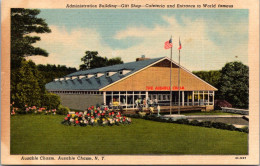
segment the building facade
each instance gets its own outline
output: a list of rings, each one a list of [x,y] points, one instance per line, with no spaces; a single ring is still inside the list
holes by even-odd
[[[51,92],[58,94],[61,98],[62,104],[73,109],[83,110],[92,105],[101,104],[118,106],[119,105],[126,109],[135,109],[137,100],[141,101],[147,107],[148,102],[157,103],[160,105],[170,105],[170,89],[172,89],[172,105],[178,105],[179,100],[178,73],[179,65],[166,57],[162,57],[160,58],[141,60],[134,62],[111,66],[76,72],[68,75],[63,78],[56,79],[46,85],[46,89]],[[206,109],[210,110],[214,108],[214,94],[217,89],[196,76],[182,66],[180,68],[180,102],[181,106],[196,106],[201,105],[206,106]],[[170,79],[170,69],[172,74]],[[170,67],[172,62],[172,68]]]

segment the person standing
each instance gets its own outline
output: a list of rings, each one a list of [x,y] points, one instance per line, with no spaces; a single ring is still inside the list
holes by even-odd
[[[158,101],[156,97],[154,101],[155,103],[156,106],[158,103]]]
[[[160,105],[158,103],[157,108],[157,113],[159,117],[160,115]]]
[[[151,116],[154,112],[154,107],[150,106],[149,108],[150,114]]]
[[[147,100],[148,107],[150,107],[150,99],[148,97]]]
[[[135,102],[136,108],[138,108],[138,99],[136,99]]]
[[[146,107],[146,101],[147,100],[143,99],[143,107]]]

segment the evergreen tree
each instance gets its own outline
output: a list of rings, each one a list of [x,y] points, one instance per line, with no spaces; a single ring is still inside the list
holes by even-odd
[[[38,47],[34,47],[33,44],[40,40],[40,37],[31,35],[34,33],[47,33],[51,32],[47,24],[44,19],[36,17],[40,12],[40,10],[34,9],[12,8],[11,11],[11,102],[15,101],[15,106],[20,107],[24,107],[25,104],[32,106],[33,105],[39,106],[42,105],[42,100],[41,100],[46,92],[45,87],[45,80],[39,72],[36,65],[31,61],[26,61],[25,58],[26,57],[35,55],[48,56],[47,51]]]
[[[34,105],[38,106],[41,105],[41,96],[42,90],[40,86],[36,76],[35,77],[36,72],[31,66],[30,62],[24,60],[21,62],[21,66],[19,69],[17,77],[16,93],[12,94],[12,98],[14,102],[15,100],[16,105],[22,108],[25,105],[33,106]]]
[[[14,68],[19,68],[20,64],[20,63],[24,57],[31,56],[35,55],[48,56],[48,53],[43,49],[38,47],[34,47],[32,44],[37,43],[35,42],[40,41],[40,37],[36,36],[31,36],[32,33],[47,33],[51,32],[51,31],[48,26],[44,19],[36,17],[40,12],[40,10],[36,9],[13,8],[12,8],[11,11],[11,67]]]

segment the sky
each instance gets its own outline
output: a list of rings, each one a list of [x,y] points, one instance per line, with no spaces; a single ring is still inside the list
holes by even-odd
[[[110,58],[117,57],[121,57],[124,62],[131,62],[142,55],[148,58],[154,58],[167,56],[170,57],[170,49],[164,49],[164,43],[172,37],[173,44],[172,55],[174,61],[178,62],[178,56],[179,38],[182,44],[181,55],[181,65],[191,71],[210,70],[220,70],[227,62],[236,61],[240,61],[247,65],[248,63],[248,10],[244,9],[234,9],[230,10],[220,9],[203,10],[195,9],[176,10],[172,9],[164,10],[158,9],[154,10],[142,9],[108,9],[104,10],[96,9],[41,9],[41,13],[37,16],[44,19],[53,32],[44,34],[35,34],[42,39],[34,45],[49,51],[49,57],[34,56],[29,58],[38,64],[59,64],[78,68],[81,63],[80,59],[85,55],[85,51],[98,51],[100,56]]]

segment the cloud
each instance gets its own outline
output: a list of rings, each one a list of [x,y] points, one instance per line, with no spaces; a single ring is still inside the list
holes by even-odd
[[[182,64],[191,70],[196,70],[198,65],[194,64],[194,62],[198,64],[202,67],[207,65],[207,61],[205,63],[202,57],[210,56],[209,54],[213,55],[217,48],[213,42],[209,40],[209,36],[207,35],[206,30],[207,26],[204,20],[201,19],[191,20],[187,18],[182,18],[183,22],[183,25],[179,24],[174,17],[163,16],[163,19],[169,24],[165,25],[158,25],[150,29],[146,28],[130,27],[125,30],[119,32],[115,35],[115,39],[121,39],[135,37],[139,37],[143,39],[141,43],[133,46],[124,50],[118,50],[117,53],[119,55],[124,55],[127,53],[128,57],[124,58],[127,60],[134,59],[131,57],[135,57],[143,54],[151,58],[165,56],[169,56],[170,52],[169,50],[164,50],[163,46],[165,41],[169,39],[172,34],[173,36],[173,58],[176,62],[178,57],[179,35],[181,39],[183,49],[181,51],[183,62]],[[209,57],[207,57],[207,59],[212,59]]]
[[[92,29],[84,28],[78,29],[74,29],[70,32],[64,27],[50,26],[52,32],[48,34],[43,34],[37,35],[41,37],[41,41],[34,46],[38,46],[48,51],[50,56],[46,57],[36,56],[30,57],[27,59],[32,59],[35,63],[39,64],[60,64],[72,67],[77,67],[81,64],[80,60],[84,55],[86,50],[94,50],[92,51],[98,50],[101,55],[104,53],[111,52],[110,48],[102,43],[101,38],[98,32]],[[102,50],[100,47],[102,44]]]
[[[243,41],[242,43],[235,43],[232,38],[234,35],[229,33],[230,29],[224,25],[214,26],[216,27],[209,26],[209,23],[200,18],[196,19],[190,19],[186,17],[181,17],[182,23],[179,23],[175,17],[171,16],[162,16],[162,19],[166,21],[167,25],[157,25],[153,27],[137,26],[131,26],[118,31],[112,36],[108,36],[113,40],[117,40],[123,42],[137,38],[141,40],[139,42],[124,49],[117,48],[117,49],[111,47],[103,39],[101,35],[97,30],[89,28],[75,28],[70,31],[65,28],[67,27],[49,26],[53,31],[49,34],[43,34],[39,35],[42,40],[36,44],[50,53],[49,57],[34,56],[29,58],[37,63],[46,64],[60,64],[72,67],[78,67],[80,63],[80,58],[84,56],[85,51],[89,50],[98,51],[101,56],[105,56],[109,58],[120,56],[124,62],[129,62],[142,55],[146,55],[146,57],[153,58],[167,56],[169,57],[170,51],[164,49],[164,42],[170,39],[171,34],[173,37],[173,60],[177,61],[178,57],[178,53],[179,37],[180,37],[182,45],[181,56],[181,64],[190,70],[209,70],[220,69],[227,62],[234,60],[236,55],[242,60],[247,62],[247,41]],[[231,39],[225,40],[228,42],[218,45],[212,36],[209,32],[214,32],[217,36],[221,35],[222,37],[229,36]],[[241,23],[234,27],[235,35],[241,35],[246,32],[245,28],[241,30],[239,27],[246,26]]]

